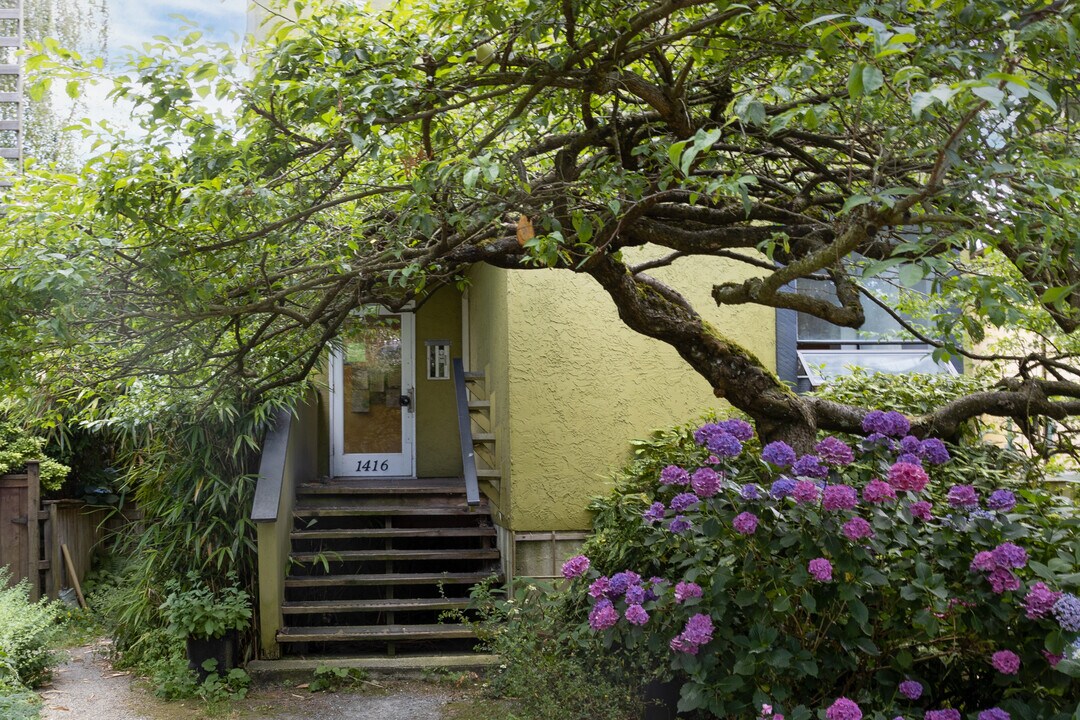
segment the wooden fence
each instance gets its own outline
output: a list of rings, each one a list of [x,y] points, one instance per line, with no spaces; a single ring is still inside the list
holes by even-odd
[[[62,588],[73,586],[72,574],[82,582],[90,569],[94,553],[101,549],[108,535],[117,528],[118,522],[108,509],[91,507],[78,500],[40,501],[40,478],[38,462],[28,462],[25,473],[0,476],[0,566],[7,565],[11,571],[10,583],[15,583],[25,578],[29,580],[31,598],[35,600],[44,595],[55,599]],[[67,558],[62,554],[65,546],[68,552]]]

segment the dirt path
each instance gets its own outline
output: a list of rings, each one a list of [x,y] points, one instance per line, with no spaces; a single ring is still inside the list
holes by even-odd
[[[454,700],[461,700],[463,691],[420,682],[381,682],[368,693],[311,693],[301,689],[274,687],[254,689],[245,700],[233,703],[226,709],[217,708],[211,717],[241,720],[271,719],[281,720],[443,720],[445,707]],[[165,702],[157,699],[133,681],[131,674],[115,672],[104,658],[102,645],[91,645],[68,650],[69,659],[59,667],[51,686],[40,691],[44,701],[43,720],[197,720],[206,716],[206,707],[195,701]]]

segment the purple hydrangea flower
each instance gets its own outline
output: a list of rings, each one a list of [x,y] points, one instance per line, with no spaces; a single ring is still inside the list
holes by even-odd
[[[1001,650],[994,653],[991,657],[991,663],[997,672],[1007,675],[1012,675],[1018,672],[1021,664],[1019,656],[1015,653],[1009,650]]]
[[[647,523],[652,524],[660,521],[664,518],[666,509],[662,502],[653,502],[649,509],[644,512],[642,517]]]
[[[646,589],[641,585],[631,585],[626,589],[625,596],[625,600],[628,605],[641,604],[646,600]]]
[[[678,534],[685,532],[691,528],[691,523],[682,515],[676,515],[670,523],[668,528],[670,532]]]
[[[868,413],[864,418],[862,424],[863,431],[869,434],[878,433],[892,437],[900,437],[908,434],[910,427],[910,423],[904,415],[895,411],[884,412],[875,410]]]
[[[808,571],[818,582],[828,582],[832,580],[832,575],[833,567],[830,561],[824,558],[815,558],[810,561],[808,565]]]
[[[714,631],[714,626],[710,615],[703,613],[699,613],[694,615],[687,621],[682,634],[687,641],[700,646],[706,644],[712,640],[712,635]]]
[[[981,509],[975,509],[970,512],[968,516],[968,520],[972,520],[982,519],[991,521],[996,520],[996,516],[992,512]]]
[[[749,535],[754,533],[758,524],[758,517],[754,514],[750,512],[742,512],[733,519],[732,525],[736,532],[745,535]]]
[[[588,622],[592,629],[598,631],[607,629],[613,627],[619,619],[619,614],[615,609],[612,602],[607,599],[602,599],[597,602],[589,613]]]
[[[721,485],[721,475],[714,470],[706,467],[707,468],[700,468],[693,473],[691,477],[691,486],[695,493],[700,497],[707,498],[712,497],[719,492]]]
[[[598,599],[605,596],[610,583],[609,577],[603,576],[593,582],[589,587],[588,594],[592,597]]]
[[[909,463],[897,462],[889,468],[888,481],[896,490],[918,492],[922,492],[925,488],[929,481],[928,475],[920,465]]]
[[[962,716],[958,710],[950,708],[946,709],[934,710],[927,711],[924,715],[924,720],[962,720]]]
[[[846,485],[839,484],[827,486],[824,491],[822,505],[825,510],[849,510],[855,508],[858,503],[858,495],[856,490],[852,487]]]
[[[1004,710],[994,707],[981,711],[978,715],[978,720],[1011,720],[1010,714]]]
[[[919,454],[925,458],[930,463],[936,465],[947,463],[950,459],[950,454],[944,442],[937,438],[928,438],[922,441]]]
[[[562,567],[562,573],[565,578],[570,579],[579,577],[587,572],[590,566],[590,561],[585,555],[578,555],[567,560]]]
[[[1080,632],[1080,598],[1071,594],[1063,594],[1054,604],[1052,610],[1054,616],[1062,629],[1071,632]]]
[[[897,458],[897,462],[915,465],[922,466],[922,459],[919,455],[910,453],[902,453]]]
[[[792,468],[792,473],[797,476],[808,477],[823,479],[828,477],[828,468],[820,460],[816,455],[806,454],[797,459]]]
[[[649,615],[644,609],[641,604],[630,604],[624,614],[626,619],[626,620],[632,624],[640,626],[646,624],[649,619]]]
[[[759,500],[761,497],[761,492],[759,486],[751,483],[743,485],[740,490],[740,496],[745,500]]]
[[[807,480],[803,480],[796,483],[792,493],[792,495],[798,504],[813,504],[818,502],[821,493],[820,489],[816,483]]]
[[[623,596],[626,592],[627,588],[633,585],[640,584],[640,574],[627,570],[612,576],[609,582],[606,597],[613,599]]]
[[[861,710],[855,702],[845,697],[840,697],[834,701],[832,705],[826,710],[826,720],[862,720],[863,715]]]
[[[979,503],[977,492],[971,485],[953,485],[949,490],[947,494],[947,499],[950,505],[961,509],[970,510],[976,508]]]
[[[848,540],[855,541],[862,539],[874,537],[874,533],[869,523],[864,519],[860,517],[853,517],[846,522],[842,527],[842,533]]]
[[[740,419],[730,419],[717,423],[718,427],[723,431],[728,433],[740,441],[745,442],[753,438],[754,432],[752,426],[748,423]]]
[[[698,496],[693,493],[681,493],[674,496],[670,502],[671,509],[676,512],[681,512],[695,505],[699,502]]]
[[[875,504],[896,500],[896,493],[892,486],[888,483],[877,479],[872,479],[863,490],[863,499],[867,502]]]
[[[726,433],[721,433],[709,439],[708,449],[721,458],[738,456],[742,450],[742,443],[733,435]]]
[[[691,582],[678,582],[675,588],[674,594],[676,602],[681,603],[688,599],[702,597],[703,592],[701,587],[695,583]]]
[[[909,511],[912,516],[925,522],[927,522],[933,519],[932,512],[932,503],[925,501],[919,501],[909,504]]]
[[[997,568],[997,563],[991,551],[981,551],[976,554],[969,567],[971,571],[976,572],[974,571],[990,572]]]
[[[834,466],[841,466],[849,464],[854,461],[854,454],[851,448],[845,443],[839,439],[831,436],[825,438],[820,442],[815,445],[814,450],[824,463]]]
[[[1064,656],[1060,654],[1054,654],[1044,649],[1041,651],[1048,664],[1052,667],[1056,667],[1056,665],[1064,659]]]
[[[786,468],[796,461],[796,453],[788,444],[782,441],[775,441],[768,444],[762,449],[761,458],[765,461],[779,468]]]
[[[1032,620],[1044,618],[1052,611],[1054,605],[1063,593],[1051,590],[1044,582],[1036,582],[1029,589],[1025,599],[1025,613],[1027,618]]]
[[[1007,591],[1015,591],[1019,589],[1021,585],[1020,580],[1009,570],[1005,568],[999,567],[993,570],[987,577],[993,592],[1001,594]]]
[[[1027,551],[1023,548],[1010,542],[1006,542],[999,545],[992,551],[994,559],[998,565],[1002,567],[1021,568],[1026,566],[1028,559]]]
[[[862,445],[865,450],[869,450],[879,446],[883,447],[891,451],[895,450],[897,446],[896,441],[881,433],[872,433],[865,438]]]
[[[911,435],[907,435],[900,440],[899,448],[902,453],[921,455],[921,441],[916,437]]]
[[[899,688],[900,693],[910,700],[917,700],[922,696],[924,688],[920,682],[908,679],[900,683]]]
[[[999,489],[991,493],[986,503],[988,508],[1001,512],[1007,512],[1013,509],[1016,504],[1016,497],[1012,491],[1005,489]]]
[[[669,465],[662,470],[660,476],[660,483],[664,485],[685,485],[689,483],[690,479],[689,473],[683,468],[673,465]]]
[[[790,495],[793,491],[796,485],[795,481],[787,477],[781,477],[772,483],[770,490],[770,494],[773,498],[778,500]]]

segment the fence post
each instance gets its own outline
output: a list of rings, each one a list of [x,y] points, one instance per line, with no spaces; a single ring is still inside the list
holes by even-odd
[[[40,536],[40,465],[38,461],[26,461],[27,487],[27,524],[28,540],[27,544],[28,556],[28,572],[31,601],[36,602],[41,598],[41,578],[40,569],[41,559]]]
[[[63,586],[63,569],[60,546],[60,530],[58,506],[56,502],[47,503],[49,516],[49,530],[46,536],[46,545],[45,553],[49,560],[49,579],[48,592],[51,599],[57,599]]]

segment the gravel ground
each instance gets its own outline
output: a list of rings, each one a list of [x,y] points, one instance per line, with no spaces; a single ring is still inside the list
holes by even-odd
[[[453,701],[469,700],[470,691],[418,682],[379,682],[368,685],[365,693],[311,693],[303,689],[277,687],[255,688],[246,699],[214,710],[210,716],[217,719],[252,720],[265,718],[275,720],[443,720],[445,707]],[[104,645],[96,644],[68,650],[69,659],[59,667],[51,685],[40,692],[44,701],[43,720],[196,720],[207,716],[206,707],[196,702],[166,702],[156,699],[127,673],[114,672],[103,656]]]

